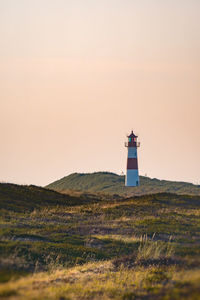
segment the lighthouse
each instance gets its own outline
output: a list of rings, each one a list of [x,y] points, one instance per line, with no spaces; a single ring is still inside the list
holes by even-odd
[[[125,147],[127,147],[128,151],[127,166],[126,175],[125,186],[129,187],[130,186],[139,186],[139,181],[138,164],[137,153],[137,149],[140,145],[141,144],[137,142],[137,137],[132,131],[130,135],[126,137],[128,138],[128,142],[125,143]]]

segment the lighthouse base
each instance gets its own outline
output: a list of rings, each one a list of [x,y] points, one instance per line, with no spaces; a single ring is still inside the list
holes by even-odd
[[[128,169],[126,175],[126,177],[125,186],[129,187],[133,186],[131,187],[135,186],[139,186],[139,177],[138,170],[136,169]]]

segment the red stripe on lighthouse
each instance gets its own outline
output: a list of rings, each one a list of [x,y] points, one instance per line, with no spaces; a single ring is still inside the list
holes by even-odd
[[[127,163],[127,169],[138,169],[138,165],[137,158],[128,158]]]

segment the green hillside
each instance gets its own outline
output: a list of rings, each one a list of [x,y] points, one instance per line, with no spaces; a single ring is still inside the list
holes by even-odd
[[[80,197],[76,197],[69,195],[62,194],[55,191],[36,186],[32,185],[29,186],[25,185],[21,185],[6,183],[0,183],[0,209],[5,209],[5,208],[10,210],[23,212],[32,211],[35,209],[41,209],[45,207],[54,207],[57,205],[70,205],[70,206],[88,202],[95,201],[95,197],[92,199],[87,198],[83,195]]]
[[[128,188],[124,186],[125,177],[113,173],[105,172],[97,172],[95,173],[74,173],[61,179],[54,182],[48,185],[47,184],[47,188],[55,190],[61,192],[67,192],[71,190],[78,191],[85,191],[94,193],[117,194],[127,196],[139,195],[156,193],[163,192],[182,194],[200,195],[200,186],[195,185],[190,183],[182,182],[177,182],[162,180],[147,178],[149,177],[140,176],[140,187],[128,187]]]

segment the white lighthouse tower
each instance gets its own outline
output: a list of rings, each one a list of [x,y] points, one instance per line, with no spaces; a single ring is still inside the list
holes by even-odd
[[[128,137],[128,142],[125,143],[125,145],[128,149],[127,168],[126,175],[125,186],[129,187],[130,186],[139,186],[139,181],[138,164],[137,153],[137,149],[140,145],[141,144],[137,142],[137,136],[134,135],[133,130],[131,133]]]

